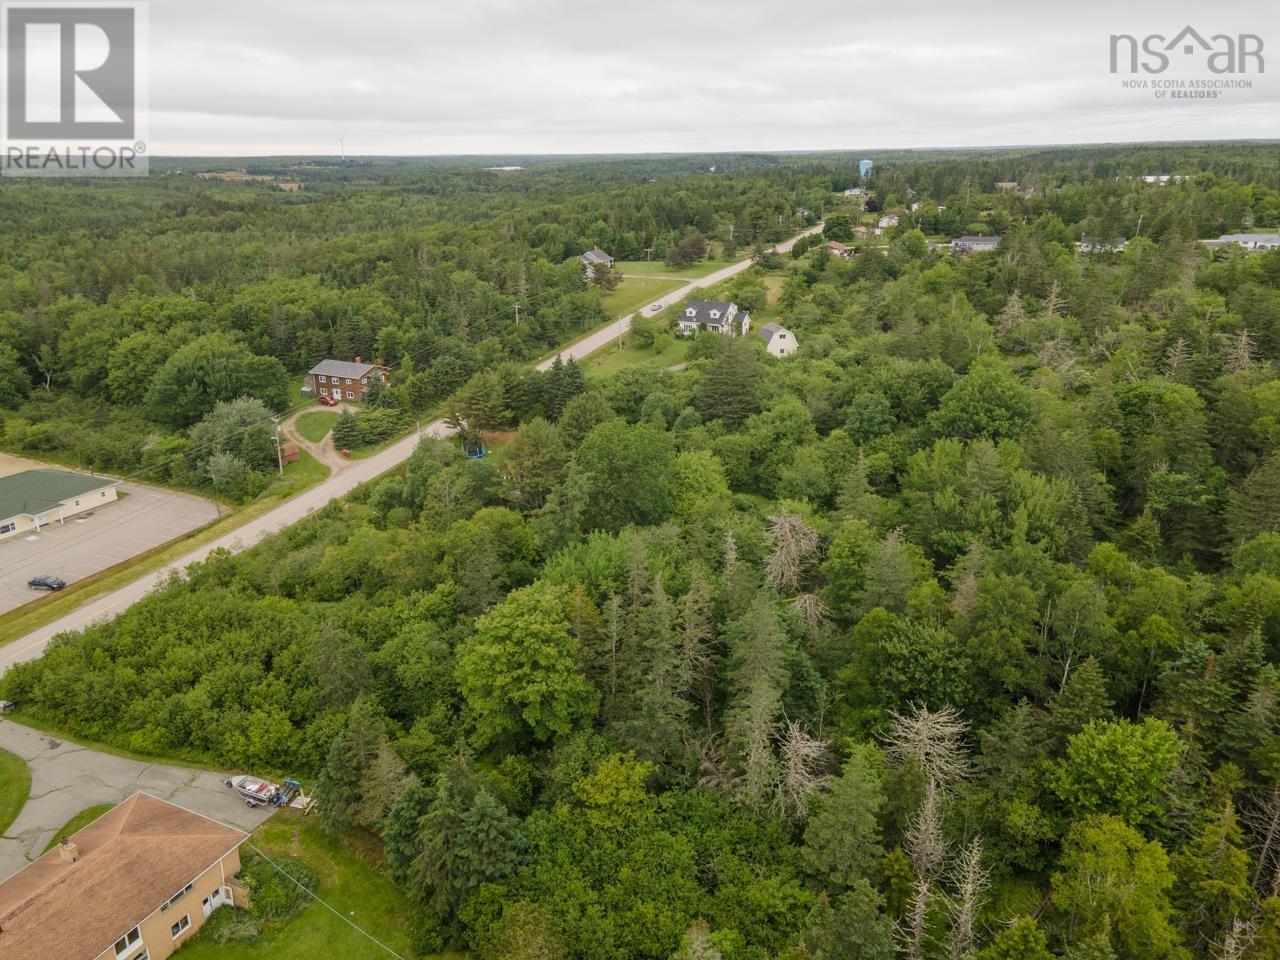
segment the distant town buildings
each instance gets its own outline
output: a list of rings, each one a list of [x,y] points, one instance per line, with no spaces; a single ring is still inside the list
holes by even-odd
[[[717,301],[691,300],[687,302],[683,311],[678,320],[678,333],[683,336],[694,335],[703,330],[729,336],[746,335],[750,328],[750,317],[748,312],[740,310],[734,302]]]
[[[1082,253],[1107,253],[1124,251],[1129,241],[1122,239],[1109,241],[1084,237],[1077,244],[1078,251]]]
[[[862,188],[858,187],[851,187],[842,192],[842,196],[852,197],[861,196],[864,192]]]
[[[958,255],[966,255],[972,253],[995,250],[999,245],[1001,238],[997,236],[988,236],[966,235],[952,240],[950,246],[951,251]]]
[[[1220,249],[1227,246],[1236,245],[1252,252],[1259,252],[1280,248],[1280,233],[1271,232],[1269,233],[1242,233],[1222,235],[1215,240],[1205,240],[1199,241],[1205,246],[1211,249]]]
[[[853,249],[840,242],[832,240],[827,242],[824,246],[832,255],[844,258],[852,257],[854,253]]]

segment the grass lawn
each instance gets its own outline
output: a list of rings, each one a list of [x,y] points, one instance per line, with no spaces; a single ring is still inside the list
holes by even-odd
[[[31,779],[30,773],[24,761],[15,754],[0,750],[0,834],[4,833],[16,818],[27,801]]]
[[[283,476],[278,476],[256,500],[232,511],[219,519],[168,544],[159,546],[71,585],[64,589],[0,614],[0,646],[12,642],[74,610],[86,602],[120,587],[237,528],[246,522],[272,509],[296,494],[328,477],[329,470],[304,451],[299,451],[299,459],[286,465]]]
[[[660,261],[646,263],[646,261],[615,261],[614,269],[628,275],[663,277],[673,277],[691,279],[702,277],[737,262],[742,258],[729,260],[706,260],[683,267],[672,267]],[[749,250],[747,256],[751,255]]]
[[[364,836],[333,837],[325,834],[314,816],[304,818],[298,811],[287,809],[276,813],[254,832],[249,842],[270,857],[291,857],[307,863],[318,879],[317,895],[346,917],[405,957],[410,955],[407,927],[416,907],[381,871],[381,851],[376,841]],[[373,958],[391,956],[314,900],[296,916],[280,925],[269,925],[252,941],[217,943],[202,932],[182,947],[181,960],[311,960],[330,957]],[[246,859],[253,855],[247,844],[242,853]]]
[[[622,281],[616,289],[604,296],[602,303],[604,311],[611,317],[623,316],[647,305],[661,296],[683,286],[680,280],[646,279],[627,279]]]
[[[595,353],[589,358],[587,370],[590,376],[597,379],[603,379],[612,375],[625,366],[641,363],[649,363],[658,365],[664,368],[685,362],[690,343],[688,339],[676,338],[661,351],[633,346],[630,337],[625,337],[623,349],[618,349],[616,345],[611,345]]]
[[[114,807],[112,804],[100,804],[86,808],[71,818],[55,835],[44,848],[45,852],[51,849],[64,838],[72,835]]]
[[[313,443],[320,443],[331,429],[338,415],[332,411],[324,410],[315,410],[300,415],[295,422],[295,427],[298,433],[306,440]]]

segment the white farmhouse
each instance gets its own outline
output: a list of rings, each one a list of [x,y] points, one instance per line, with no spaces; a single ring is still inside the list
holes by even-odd
[[[729,336],[746,335],[750,328],[750,316],[748,312],[740,310],[735,303],[723,301],[692,300],[687,302],[678,320],[678,333],[683,336],[694,335],[704,329],[708,331]]]

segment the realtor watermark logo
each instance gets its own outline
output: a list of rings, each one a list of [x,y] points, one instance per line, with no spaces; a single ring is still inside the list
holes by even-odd
[[[147,174],[148,11],[145,2],[40,3],[6,0],[0,3],[2,97],[0,175],[34,177],[143,176]]]
[[[1265,73],[1264,42],[1260,35],[1249,33],[1205,35],[1188,24],[1173,35],[1154,33],[1141,37],[1130,34],[1111,34],[1109,40],[1109,65],[1111,73],[1129,77],[1120,81],[1123,89],[1147,92],[1157,99],[1173,101],[1214,101],[1231,92],[1253,90],[1255,77]]]

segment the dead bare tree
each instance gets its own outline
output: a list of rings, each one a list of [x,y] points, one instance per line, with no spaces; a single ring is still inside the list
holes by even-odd
[[[809,735],[798,721],[790,720],[787,724],[780,738],[779,750],[781,759],[779,777],[774,792],[774,811],[785,822],[798,822],[807,816],[811,797],[822,788],[827,778],[823,771],[829,757],[829,744]]]
[[[928,707],[911,704],[909,712],[903,715],[890,710],[891,724],[889,729],[882,737],[888,757],[899,762],[918,763],[930,781],[945,789],[967,776],[970,768],[965,742],[968,727],[958,710],[947,705],[933,712]]]
[[[765,535],[774,549],[766,559],[766,578],[769,584],[783,596],[797,593],[806,566],[818,551],[821,542],[819,534],[805,523],[800,516],[784,513],[769,518],[769,527]]]
[[[898,938],[904,950],[912,960],[922,960],[928,935],[927,924],[929,908],[935,896],[934,887],[937,874],[946,854],[946,848],[942,830],[942,799],[941,790],[936,780],[930,779],[919,809],[910,822],[904,838],[904,847],[912,865],[914,876],[912,893],[906,915],[897,927]]]
[[[684,743],[689,755],[696,759],[697,767],[695,782],[700,788],[716,790],[728,794],[734,794],[738,788],[738,778],[725,758],[720,742],[714,733],[708,732],[697,738],[684,734]]]
[[[1251,366],[1254,362],[1255,348],[1252,338],[1247,328],[1230,340],[1227,356],[1227,366],[1232,373],[1239,372]]]
[[[792,601],[791,606],[800,616],[803,622],[808,626],[817,628],[825,625],[829,617],[829,608],[825,601],[817,594],[805,593],[798,596]]]
[[[1252,942],[1256,926],[1252,922],[1244,921],[1237,917],[1233,919],[1222,940],[1213,945],[1213,957],[1217,960],[1242,960]]]
[[[1262,885],[1269,881],[1272,888],[1269,895],[1280,895],[1280,785],[1273,785],[1269,791],[1263,794],[1241,812],[1241,818],[1255,839],[1257,854],[1257,864],[1251,885],[1261,894],[1266,895]]]
[[[984,866],[982,858],[982,842],[980,836],[975,836],[960,854],[952,868],[952,874],[955,892],[948,900],[948,908],[951,919],[950,952],[954,960],[961,960],[972,952],[976,946],[974,931],[975,920],[984,902],[984,895],[989,885],[989,869]]]
[[[1191,358],[1191,352],[1184,338],[1178,337],[1166,352],[1160,366],[1161,373],[1168,379],[1176,379],[1179,369]]]

